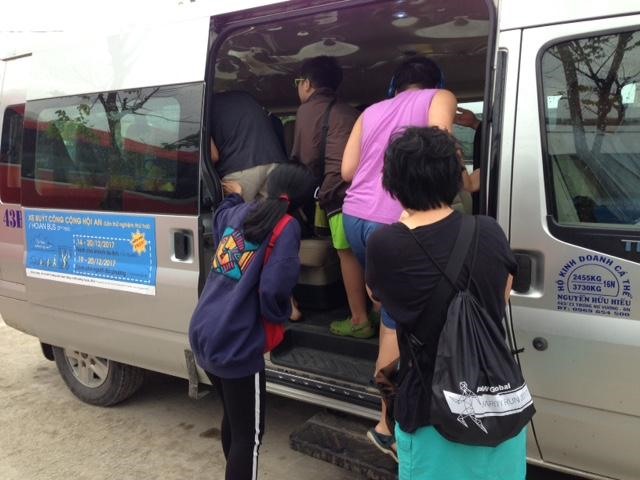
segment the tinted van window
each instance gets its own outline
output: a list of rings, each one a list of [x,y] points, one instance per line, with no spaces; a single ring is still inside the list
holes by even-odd
[[[28,125],[25,132],[24,205],[88,210],[103,210],[154,213],[197,213],[198,171],[202,93],[202,85],[180,85],[83,95],[29,102],[27,110]]]
[[[608,225],[631,225],[640,223],[640,31],[631,31],[572,40],[556,44],[542,53],[541,72],[545,119],[546,147],[553,201],[553,215],[559,224],[590,224],[594,227]]]
[[[6,108],[3,117],[2,130],[0,146],[0,200],[5,203],[20,203],[20,156],[23,132],[24,110],[24,105],[14,105]]]

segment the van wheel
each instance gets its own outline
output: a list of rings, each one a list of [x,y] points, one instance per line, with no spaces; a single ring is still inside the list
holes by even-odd
[[[132,396],[142,385],[144,378],[144,371],[139,368],[119,363],[114,361],[75,350],[57,347],[53,347],[54,358],[58,369],[64,381],[73,394],[81,400],[92,405],[105,406],[114,405]]]

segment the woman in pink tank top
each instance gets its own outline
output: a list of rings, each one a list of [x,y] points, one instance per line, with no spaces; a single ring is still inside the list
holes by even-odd
[[[380,226],[398,221],[403,211],[402,205],[382,189],[382,170],[385,151],[393,136],[402,132],[404,128],[411,126],[436,126],[451,132],[458,101],[451,92],[443,89],[443,74],[433,61],[423,57],[416,57],[401,64],[394,74],[389,93],[393,97],[370,106],[361,115],[354,126],[344,152],[341,170],[343,179],[351,183],[343,205],[344,225],[349,243],[361,264],[365,267],[365,260],[367,237]],[[382,307],[381,316],[379,352],[375,371],[393,362],[399,355],[395,323]],[[387,418],[387,408],[383,401],[379,423],[366,434],[380,450],[397,460],[391,420]],[[472,190],[479,179],[475,174],[473,182],[461,164],[465,189]]]

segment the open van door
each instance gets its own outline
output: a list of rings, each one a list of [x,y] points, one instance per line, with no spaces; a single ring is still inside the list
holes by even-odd
[[[493,4],[482,0],[466,0],[462,2],[404,2],[368,0],[349,1],[320,0],[315,2],[292,1],[213,17],[207,73],[208,96],[205,122],[217,115],[211,97],[215,93],[232,90],[246,91],[282,122],[285,151],[291,152],[295,129],[295,116],[300,103],[295,81],[304,61],[323,54],[337,58],[344,75],[339,94],[342,100],[362,109],[385,98],[395,69],[406,59],[421,54],[434,58],[446,74],[447,88],[455,92],[460,101],[481,102],[489,88],[485,74],[495,26]],[[344,292],[337,254],[327,239],[308,238],[301,241],[301,274],[294,294],[306,321],[289,325],[283,343],[271,353],[266,365],[267,387],[273,392],[367,416],[375,416],[379,407],[379,393],[370,383],[378,351],[377,338],[366,339],[337,336],[330,333],[330,322],[346,319],[350,314]],[[363,29],[362,18],[367,18],[367,27]]]
[[[637,369],[640,362],[640,247],[640,28],[640,16],[633,15],[525,29],[522,36],[514,143],[510,230],[511,244],[519,259],[520,273],[511,305],[516,340],[524,352],[519,356],[538,411],[534,419],[535,432],[544,462],[622,479],[636,478],[640,468],[637,445],[640,422],[640,391],[637,387]]]

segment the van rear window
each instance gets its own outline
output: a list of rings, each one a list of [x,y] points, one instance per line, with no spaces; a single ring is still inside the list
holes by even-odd
[[[198,206],[198,175],[202,94],[202,84],[133,89],[28,102],[25,129],[25,147],[23,175],[23,203],[27,206],[152,213],[196,214]]]
[[[0,144],[0,199],[4,203],[20,203],[20,156],[23,132],[24,110],[24,104],[14,105],[6,107],[3,117],[1,141]]]

